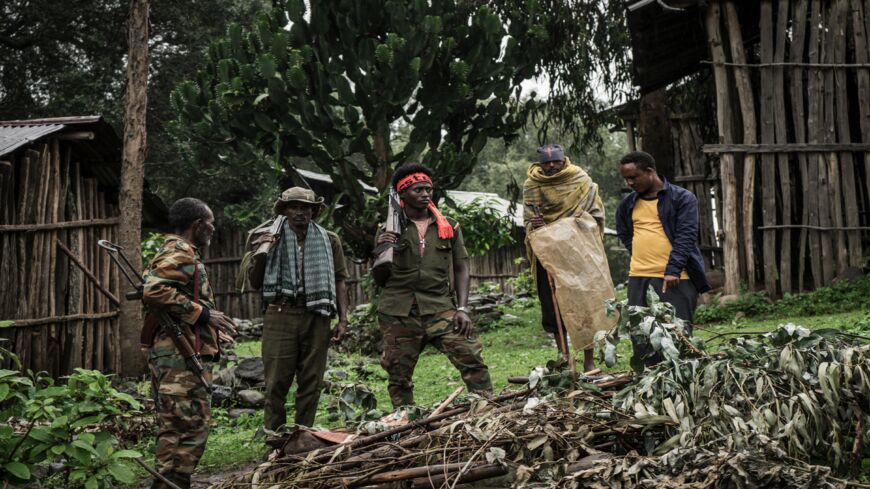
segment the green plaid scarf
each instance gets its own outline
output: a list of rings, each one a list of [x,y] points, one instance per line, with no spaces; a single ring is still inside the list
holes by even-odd
[[[326,230],[312,221],[310,222],[303,247],[302,258],[298,252],[297,236],[286,221],[283,227],[283,237],[268,255],[263,287],[264,302],[271,303],[282,297],[295,300],[300,288],[304,290],[305,308],[326,317],[333,316],[337,310],[336,305],[335,272],[330,240]],[[298,274],[300,257],[303,262],[302,270],[303,274],[301,285]]]

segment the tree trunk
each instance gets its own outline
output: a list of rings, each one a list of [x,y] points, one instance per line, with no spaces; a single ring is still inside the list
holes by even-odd
[[[642,96],[640,110],[640,122],[641,146],[644,151],[652,155],[656,162],[657,172],[672,182],[675,175],[674,160],[674,154],[670,116],[670,109],[667,103],[667,96],[664,89],[660,89]]]
[[[131,0],[128,24],[128,54],[123,155],[119,204],[120,210],[119,243],[126,251],[133,264],[138,270],[142,269],[140,248],[141,236],[141,224],[146,146],[146,123],[148,67],[148,28],[149,0]],[[122,357],[121,374],[125,376],[138,376],[145,372],[145,357],[140,353],[139,334],[143,322],[140,303],[136,301],[124,301],[121,306],[120,327]]]
[[[390,160],[392,157],[390,143],[390,128],[388,122],[384,121],[378,124],[373,133],[373,151],[377,159],[376,166],[373,173],[375,187],[380,191],[388,187],[393,172],[390,166]]]

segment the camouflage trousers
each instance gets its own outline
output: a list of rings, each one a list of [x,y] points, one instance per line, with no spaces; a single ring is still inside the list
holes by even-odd
[[[488,395],[493,391],[489,371],[481,356],[482,346],[477,338],[466,338],[453,330],[453,318],[455,311],[449,310],[429,315],[420,316],[415,305],[408,317],[392,316],[379,313],[379,325],[384,341],[384,349],[380,363],[389,375],[388,391],[394,407],[414,404],[412,376],[419,356],[426,345],[430,343],[447,356],[450,361],[459,371],[469,391]]]
[[[158,419],[158,429],[155,453],[156,470],[181,488],[190,488],[192,475],[205,449],[211,421],[210,395],[195,376],[185,368],[183,358],[176,353],[170,355],[155,357],[152,352],[149,362],[152,378],[152,390],[154,394]],[[156,478],[151,489],[162,489],[170,487]],[[206,380],[211,381],[210,372],[205,373]]]

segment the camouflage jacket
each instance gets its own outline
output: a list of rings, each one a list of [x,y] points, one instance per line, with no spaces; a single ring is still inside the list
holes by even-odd
[[[206,311],[214,308],[214,295],[209,283],[207,274],[196,247],[179,236],[168,234],[163,246],[143,274],[145,282],[143,293],[143,302],[149,310],[158,307],[165,307],[170,316],[181,323],[192,346],[200,345],[199,352],[204,356],[210,355],[217,358],[219,351],[216,332],[204,320],[209,315]],[[151,357],[175,354],[175,348],[166,332],[160,332],[151,350]],[[198,302],[194,301],[194,291],[195,283],[199,288]],[[197,331],[199,338],[197,343]]]

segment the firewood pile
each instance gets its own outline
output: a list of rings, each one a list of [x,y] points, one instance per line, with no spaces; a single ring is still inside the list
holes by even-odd
[[[473,397],[458,403],[449,399],[430,413],[418,408],[375,422],[362,422],[351,431],[315,431],[302,428],[273,441],[281,454],[240,479],[221,482],[215,488],[418,488],[511,487],[520,489],[605,488],[869,487],[860,481],[870,436],[870,339],[855,333],[833,329],[809,330],[789,323],[769,332],[728,332],[708,339],[706,344],[691,336],[670,305],[651,299],[649,308],[610,304],[621,316],[616,332],[602,332],[597,338],[601,359],[611,367],[617,364],[617,344],[629,340],[646,347],[645,356],[632,358],[633,373],[574,376],[557,365],[537,368],[529,375],[523,388],[488,399]],[[654,356],[658,363],[645,365]]]

